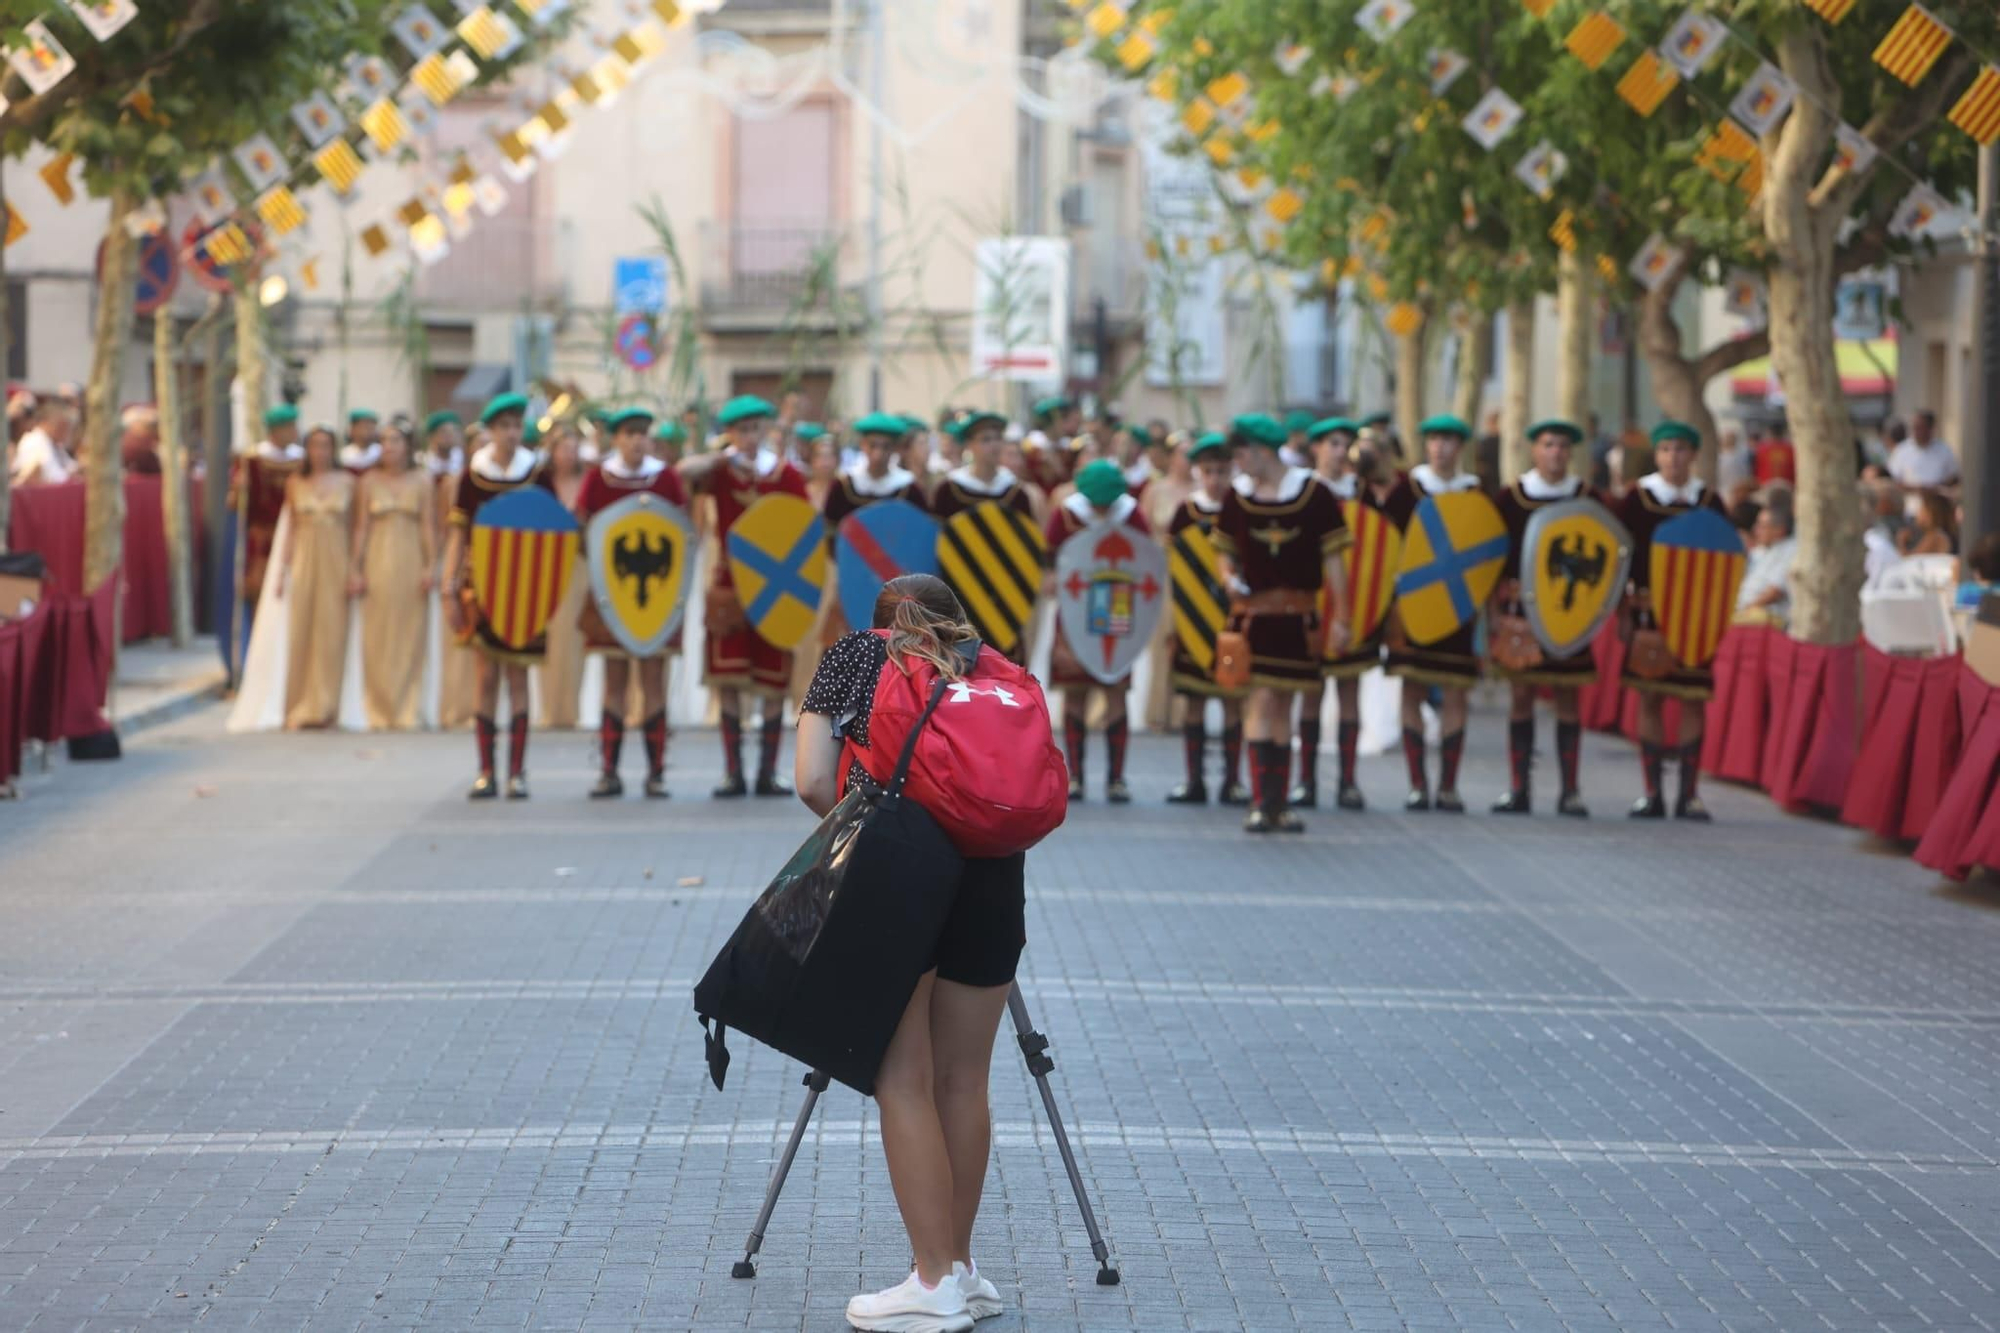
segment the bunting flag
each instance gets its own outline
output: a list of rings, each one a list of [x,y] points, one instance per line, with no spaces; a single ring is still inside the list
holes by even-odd
[[[318,152],[313,159],[316,168],[323,179],[340,195],[346,195],[352,190],[364,168],[364,163],[345,139],[336,139]]]
[[[393,78],[387,63],[378,57],[354,54],[347,57],[344,67],[347,78],[358,100],[371,102],[387,94],[393,85]]]
[[[1620,274],[1615,262],[1609,255],[1599,254],[1596,258],[1596,269],[1601,279],[1608,284],[1615,283]]]
[[[653,0],[652,9],[662,22],[671,28],[679,26],[689,17],[676,0]]]
[[[259,133],[245,141],[232,151],[232,157],[250,184],[253,191],[264,191],[285,177],[290,169],[268,134]]]
[[[226,267],[244,263],[252,257],[253,247],[248,235],[235,222],[226,222],[206,233],[200,241],[201,247],[212,261]]]
[[[1157,39],[1142,29],[1134,27],[1115,48],[1116,56],[1129,73],[1136,74],[1152,61],[1158,49]]]
[[[82,24],[98,42],[107,41],[136,17],[138,10],[133,0],[67,0],[68,6]]]
[[[475,202],[486,217],[495,217],[505,208],[508,197],[506,189],[492,175],[480,175],[473,183]]]
[[[74,154],[66,152],[52,158],[40,168],[38,173],[60,204],[66,207],[74,201],[75,193],[69,179],[70,172],[76,160]]]
[[[391,22],[391,30],[415,61],[421,62],[444,47],[450,41],[449,32],[426,7],[420,4],[412,4]]]
[[[1577,24],[1565,40],[1565,45],[1572,55],[1592,71],[1599,69],[1625,38],[1625,29],[1607,13],[1601,11],[1589,15]]]
[[[0,201],[0,210],[5,212],[5,225],[4,242],[0,242],[0,246],[9,247],[28,233],[29,227],[18,211]]]
[[[35,19],[24,28],[25,44],[7,53],[7,61],[37,95],[49,92],[75,69],[75,60],[54,36],[42,19]]]
[[[1098,39],[1108,39],[1125,25],[1127,6],[1122,6],[1111,0],[1103,0],[1086,15],[1084,22],[1087,29]]]
[[[1388,41],[1415,15],[1416,7],[1412,0],[1370,0],[1355,16],[1355,23],[1379,43]]]
[[[449,239],[444,222],[435,215],[428,213],[409,228],[409,237],[413,251],[420,262],[428,266],[444,258],[449,252]]]
[[[1922,80],[1950,44],[1952,37],[1950,30],[1921,5],[1913,3],[1891,28],[1873,52],[1873,60],[1906,84],[1913,86]]]
[[[469,12],[457,26],[457,32],[481,59],[489,61],[503,59],[519,47],[523,39],[519,29],[505,15],[483,5]]]
[[[1280,43],[1273,52],[1273,61],[1286,77],[1296,76],[1312,57],[1313,50],[1310,46],[1294,43]]]
[[[1668,243],[1661,233],[1654,232],[1643,244],[1628,266],[1628,273],[1648,292],[1655,291],[1666,279],[1680,258],[1679,251]]]
[[[1577,240],[1574,229],[1574,215],[1572,210],[1564,209],[1549,229],[1548,236],[1564,254],[1574,253],[1577,247]]]
[[[435,106],[442,107],[457,94],[461,87],[455,72],[443,56],[434,52],[423,58],[409,73],[410,80]]]
[[[1759,150],[1745,166],[1734,182],[1747,200],[1754,201],[1760,192],[1764,177],[1764,160]]]
[[[1758,155],[1758,149],[1744,129],[1733,120],[1725,120],[1718,123],[1717,127],[1697,154],[1696,162],[1718,180],[1727,182],[1733,179],[1744,165]]]
[[[345,119],[329,96],[323,92],[317,92],[291,107],[290,114],[310,148],[318,150],[345,128]]]
[[[1617,92],[1641,117],[1650,117],[1666,97],[1680,83],[1680,76],[1660,58],[1656,52],[1650,49],[1641,53],[1615,87]]]
[[[1508,94],[1496,87],[1486,93],[1462,122],[1467,132],[1489,152],[1512,131],[1523,116],[1523,110]]]
[[[1690,9],[1674,24],[1658,48],[1660,55],[1672,66],[1682,79],[1691,81],[1700,75],[1722,50],[1727,32],[1722,22],[1712,16]]]
[[[1534,17],[1540,19],[1546,18],[1554,7],[1556,0],[1523,0],[1523,7]]]
[[[1764,62],[1739,91],[1730,104],[1731,114],[1755,135],[1761,136],[1770,133],[1785,118],[1796,96],[1796,84],[1774,65]]]
[[[1224,116],[1237,120],[1242,118],[1245,102],[1250,90],[1249,80],[1240,73],[1230,73],[1210,82],[1204,90],[1209,101]]]
[[[197,215],[205,226],[214,226],[234,211],[236,202],[219,165],[212,165],[191,183],[190,192]]]
[[[1215,110],[1205,97],[1197,97],[1186,105],[1181,114],[1181,124],[1194,138],[1202,138],[1217,119]]]
[[[410,136],[426,136],[432,133],[437,126],[436,107],[421,87],[411,85],[403,89],[396,98],[396,105],[403,117]]]
[[[1762,319],[1767,300],[1767,291],[1764,279],[1748,269],[1734,268],[1728,273],[1724,281],[1725,311],[1731,315],[1747,319]]]
[[[1912,239],[1928,231],[1944,211],[1944,203],[1941,197],[1927,185],[1918,184],[1906,195],[1891,218],[1888,229],[1892,235]]]
[[[1806,7],[1817,13],[1830,24],[1837,24],[1849,14],[1856,0],[1802,0]]]
[[[1516,165],[1514,175],[1539,198],[1548,199],[1555,185],[1567,171],[1567,158],[1547,139],[1542,139]]]
[[[360,239],[364,248],[371,257],[378,257],[390,248],[391,241],[386,230],[380,223],[368,225],[360,234]]]
[[[1178,89],[1178,79],[1174,70],[1162,69],[1147,84],[1147,94],[1160,102],[1172,103],[1175,99]]]
[[[1454,51],[1443,48],[1433,48],[1428,55],[1428,69],[1430,81],[1430,90],[1433,96],[1442,97],[1450,87],[1470,66],[1467,58]]]
[[[320,283],[318,270],[319,256],[313,256],[302,263],[299,270],[302,285],[306,291],[310,292],[319,290]]]
[[[1985,66],[1948,113],[1947,119],[1983,146],[1992,145],[2000,135],[2000,68]]]
[[[1275,191],[1265,202],[1265,209],[1273,219],[1282,225],[1291,223],[1303,211],[1304,201],[1301,196],[1287,186]]]
[[[392,101],[384,99],[370,106],[362,113],[359,123],[379,152],[391,152],[408,137],[409,127],[403,115]]]
[[[569,8],[570,0],[514,0],[515,5],[538,27],[545,26]]]
[[[1424,320],[1422,309],[1409,301],[1401,301],[1392,306],[1385,315],[1384,323],[1389,332],[1398,337],[1411,337],[1422,327]]]
[[[260,196],[255,203],[256,214],[279,236],[286,235],[306,223],[307,215],[288,186],[279,184]]]
[[[1866,171],[1878,155],[1878,151],[1871,141],[1858,131],[1843,123],[1836,127],[1836,163],[1842,169],[1850,173]]]

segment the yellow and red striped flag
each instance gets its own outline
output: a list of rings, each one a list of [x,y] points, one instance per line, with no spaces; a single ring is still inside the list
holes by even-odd
[[[1574,215],[1572,210],[1564,209],[1549,229],[1548,235],[1563,253],[1573,253],[1578,245],[1574,229]]]
[[[1643,117],[1650,117],[1665,98],[1679,84],[1679,75],[1662,61],[1654,50],[1646,49],[1615,86],[1618,95]]]
[[[1854,6],[1855,0],[1803,0],[1807,8],[1817,13],[1830,24],[1837,24],[1848,15]]]
[[[377,222],[366,227],[360,235],[363,246],[371,257],[378,256],[389,249],[391,242],[387,230]]]
[[[1198,138],[1205,134],[1216,119],[1215,110],[1205,97],[1197,97],[1184,108],[1181,117],[1182,124],[1190,135]]]
[[[303,225],[307,219],[306,213],[291,190],[284,184],[280,183],[258,198],[255,203],[256,212],[279,236],[286,235]]]
[[[1621,273],[1616,263],[1609,255],[1599,254],[1596,259],[1596,265],[1599,276],[1607,283],[1616,283]]]
[[[407,121],[393,102],[385,98],[368,107],[360,116],[360,124],[378,149],[384,153],[392,151],[407,138],[409,131]]]
[[[314,163],[323,179],[339,194],[346,194],[351,190],[364,168],[364,163],[345,139],[336,139],[314,155]]]
[[[1913,3],[1889,30],[1873,53],[1873,60],[1907,84],[1913,86],[1921,81],[1952,41],[1952,32],[1921,5]]]
[[[223,266],[232,266],[246,261],[251,255],[252,247],[248,237],[235,222],[226,222],[220,226],[211,230],[202,238],[201,245],[211,260]]]
[[[1747,133],[1732,120],[1722,120],[1698,153],[1696,162],[1718,180],[1727,181],[1734,177],[1740,167],[1758,156],[1758,149]]]
[[[1982,146],[1991,145],[2000,135],[2000,68],[1985,66],[1948,113],[1948,119]]]
[[[1761,191],[1764,174],[1764,163],[1761,152],[1757,152],[1744,166],[1735,183],[1748,200],[1754,200]]]
[[[442,107],[460,91],[461,83],[452,65],[441,53],[433,52],[410,70],[409,77],[435,105]]]
[[[1554,7],[1555,0],[1523,0],[1523,7],[1532,15],[1537,18],[1546,18],[1548,14]]]
[[[1606,13],[1600,11],[1590,15],[1577,24],[1565,40],[1565,45],[1571,53],[1588,68],[1594,71],[1601,67],[1625,37],[1624,27]]]

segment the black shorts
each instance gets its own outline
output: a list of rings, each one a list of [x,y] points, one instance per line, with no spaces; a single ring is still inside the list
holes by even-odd
[[[1025,942],[1025,852],[1000,859],[966,859],[957,894],[937,945],[934,963],[939,979],[981,988],[1009,985],[1014,979]]]

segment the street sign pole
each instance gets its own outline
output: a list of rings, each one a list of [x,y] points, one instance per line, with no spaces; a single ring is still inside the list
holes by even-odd
[[[2000,142],[1981,149],[1978,166],[1976,235],[1974,247],[1974,343],[1966,429],[1962,450],[1964,524],[1961,533],[1961,551],[1966,550],[1984,534],[2000,529]]]

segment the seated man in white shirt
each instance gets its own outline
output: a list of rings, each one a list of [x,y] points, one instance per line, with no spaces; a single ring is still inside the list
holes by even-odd
[[[1740,585],[1736,609],[1739,613],[1761,611],[1783,622],[1789,615],[1789,581],[1796,556],[1796,543],[1792,495],[1788,491],[1775,488],[1758,516],[1754,530],[1755,547],[1750,554],[1745,575]]]
[[[41,402],[36,415],[36,423],[14,446],[10,472],[11,484],[16,487],[59,484],[71,480],[77,473],[77,464],[67,448],[77,420],[74,411],[65,402],[52,398]]]
[[[1934,412],[1924,409],[1914,416],[1909,437],[1890,452],[1888,467],[1891,477],[1904,487],[1914,489],[1937,489],[1957,483],[1961,474],[1957,454],[1949,444],[1935,435],[1936,420]]]
[[[1864,522],[1865,586],[1874,587],[1885,570],[1903,557],[1896,540],[1895,525],[1902,515],[1902,489],[1891,481],[1879,481],[1864,486],[1861,501]]]

